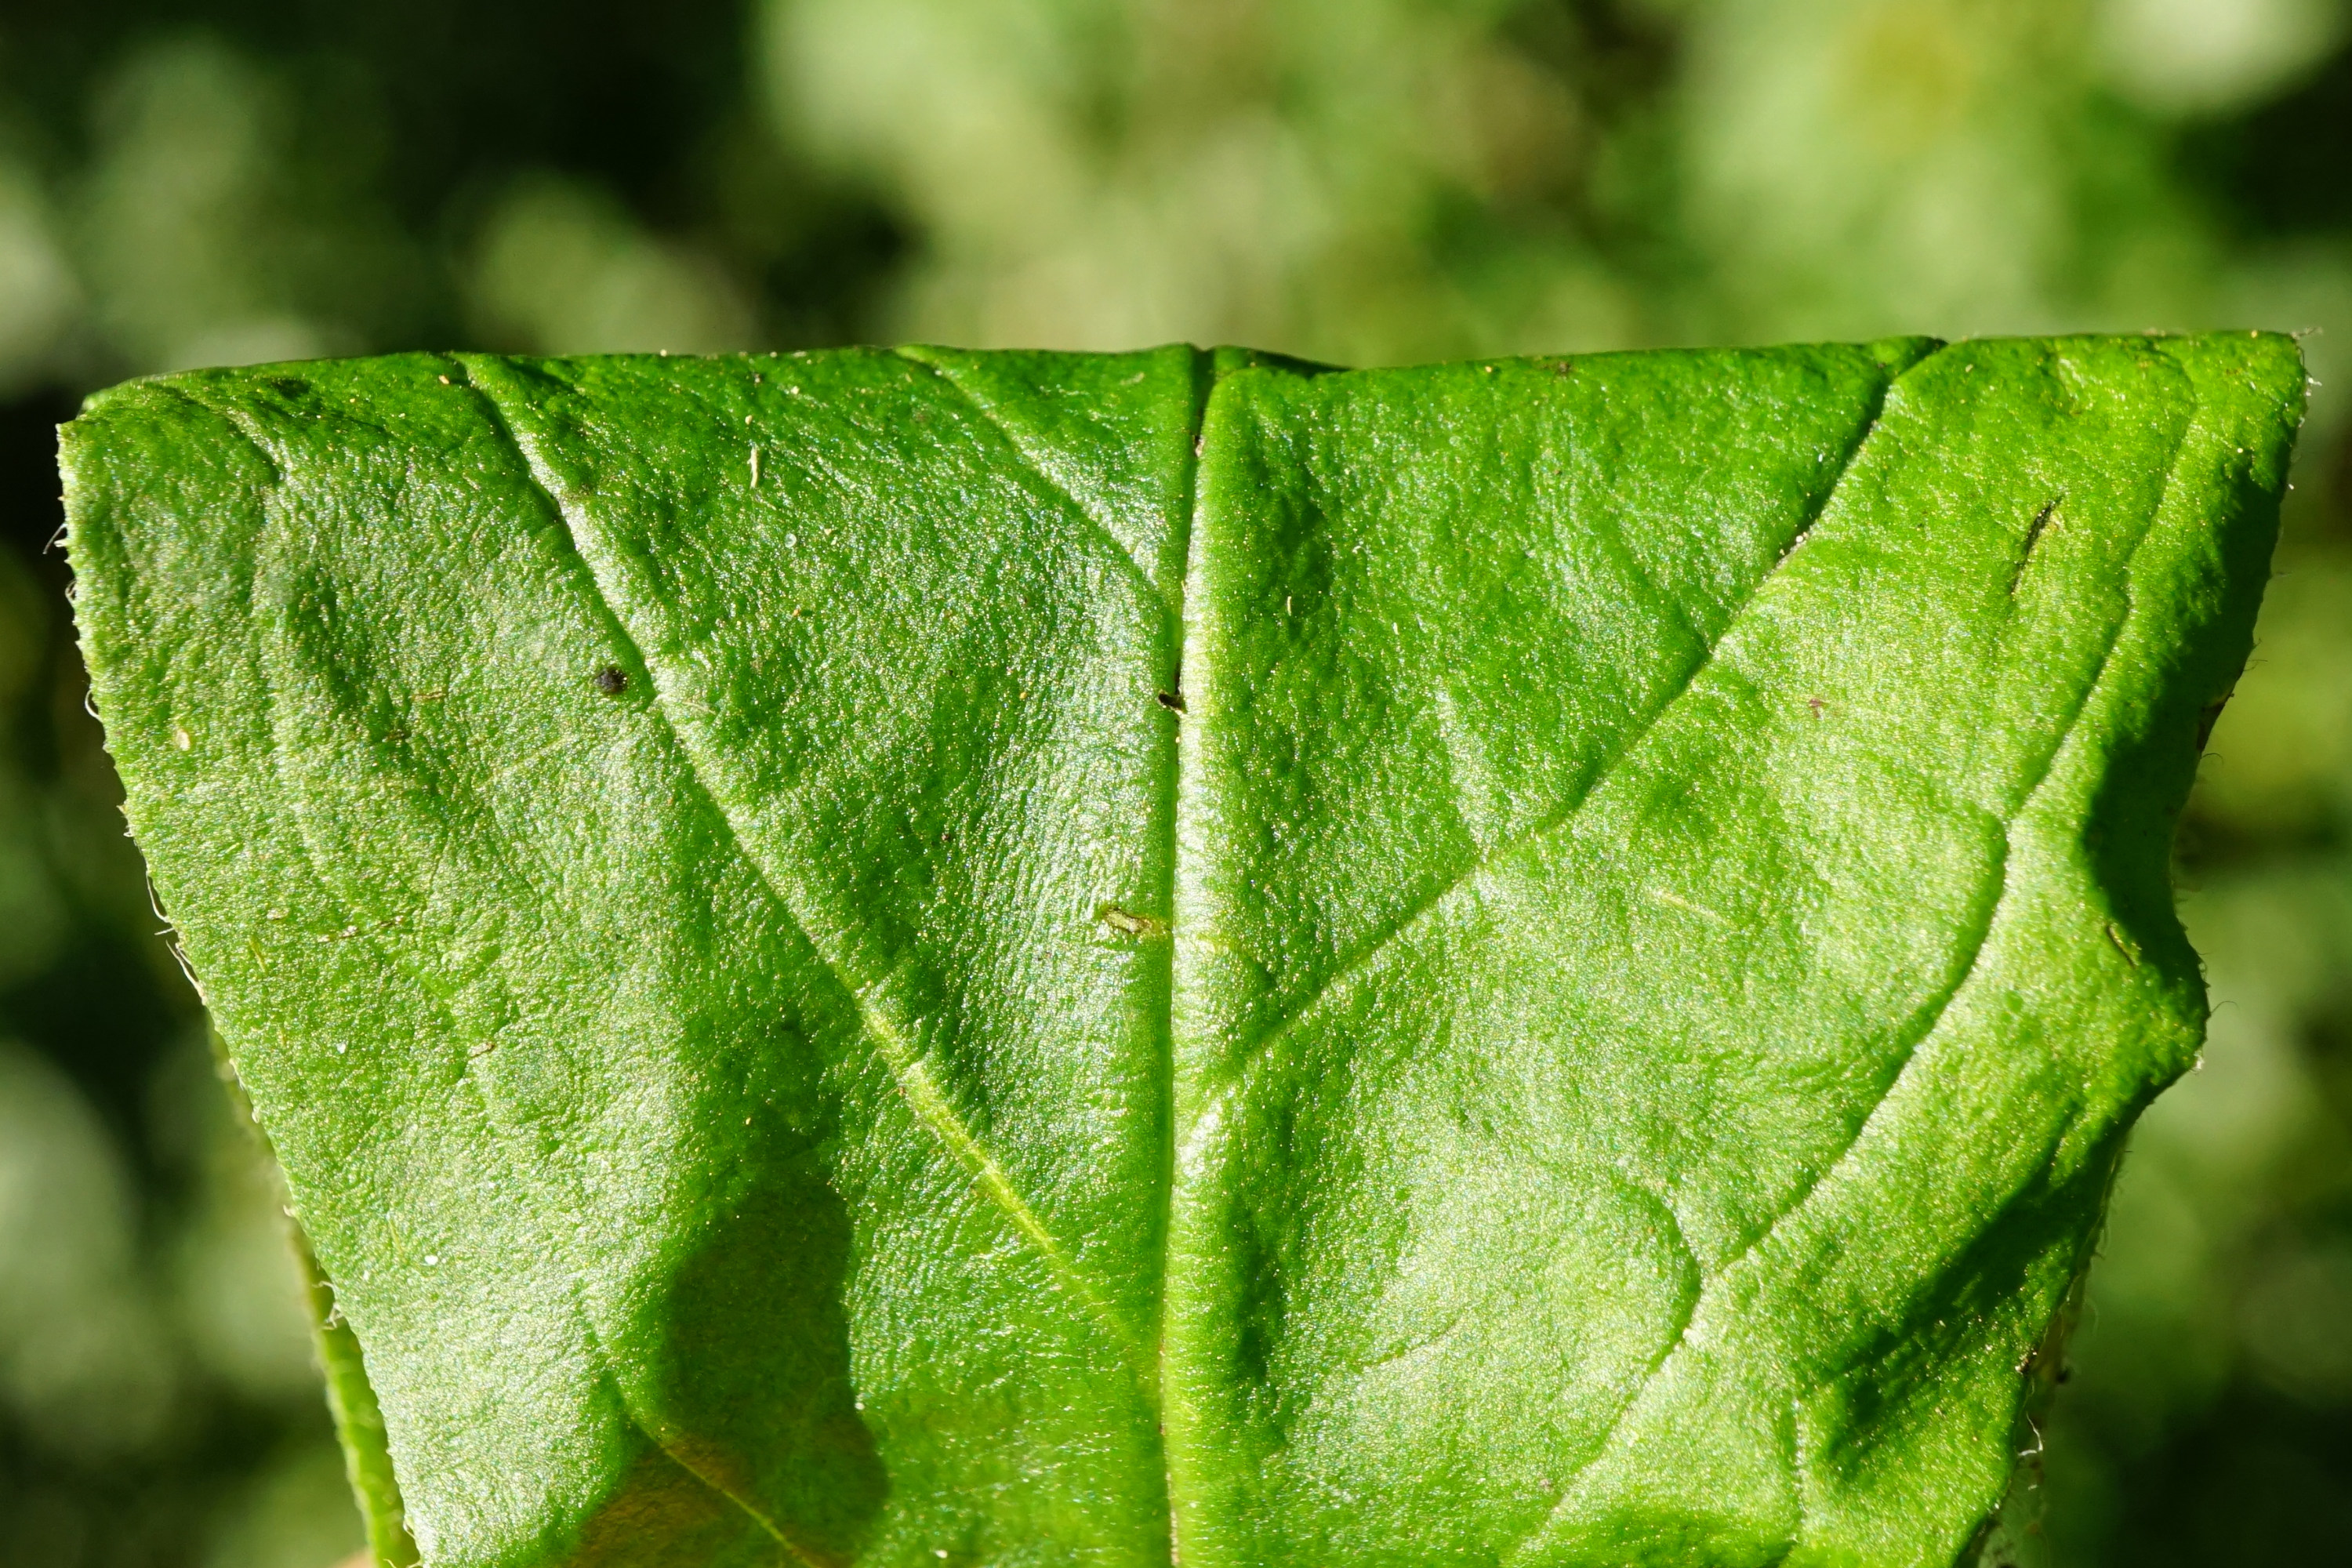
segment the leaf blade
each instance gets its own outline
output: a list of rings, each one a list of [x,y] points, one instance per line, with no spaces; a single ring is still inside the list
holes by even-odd
[[[2202,1003],[2161,869],[2200,709],[2242,660],[2301,379],[2283,339],[1801,349],[1338,374],[1234,353],[1003,357],[932,350],[709,362],[410,358],[173,378],[106,394],[66,436],[83,634],[133,818],[373,1374],[417,1542],[435,1563],[1168,1561],[1172,1526],[1186,1562],[1947,1561],[1999,1492],[2028,1348],[2075,1274],[2122,1126],[2195,1044]]]

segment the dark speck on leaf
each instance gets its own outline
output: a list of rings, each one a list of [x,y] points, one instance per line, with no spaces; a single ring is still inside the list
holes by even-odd
[[[607,696],[618,696],[627,689],[628,678],[625,672],[615,666],[607,665],[597,671],[593,678],[593,684],[598,691]]]
[[[268,383],[271,389],[289,398],[299,397],[308,395],[312,389],[308,382],[296,377],[273,377]]]
[[[1157,701],[1163,707],[1179,713],[1186,712],[1186,703],[1181,692],[1162,690],[1155,694]]]

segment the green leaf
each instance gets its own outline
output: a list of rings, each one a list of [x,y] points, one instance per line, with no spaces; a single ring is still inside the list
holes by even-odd
[[[1125,356],[852,352],[713,360],[403,357],[176,376],[102,393],[64,434],[79,617],[130,815],[348,1326],[338,1398],[382,1421],[352,1437],[380,1531],[438,1564],[1707,1565],[1949,1563],[2002,1498],[2043,1338],[2082,1268],[2126,1128],[2200,1042],[2202,984],[2171,909],[2166,851],[2200,723],[2245,657],[2304,381],[2292,342],[2248,334],[1622,355],[1355,374],[1182,347]]]

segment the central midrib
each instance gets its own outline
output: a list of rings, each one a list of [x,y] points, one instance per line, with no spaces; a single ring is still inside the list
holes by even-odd
[[[1162,993],[1167,1002],[1162,1019],[1160,1202],[1159,1207],[1158,1315],[1154,1346],[1156,1434],[1168,1526],[1168,1557],[1171,1568],[1181,1560],[1179,1487],[1171,1459],[1169,1382],[1167,1358],[1177,1147],[1176,971],[1182,835],[1184,751],[1192,722],[1182,684],[1192,667],[1189,591],[1199,569],[1194,552],[1202,533],[1198,514],[1201,469],[1209,404],[1222,377],[1215,351],[1194,349],[1189,389],[1191,407],[1181,460],[1183,478],[1171,525],[1181,528],[1177,552],[1185,564],[1174,585],[1169,637],[1176,654],[1169,679],[1182,706],[1171,713],[1161,751],[1161,808],[1157,815],[1165,834],[1160,858],[1166,880],[1160,891],[1168,926]]]
[[[1202,534],[1198,516],[1204,427],[1211,398],[1224,375],[1249,367],[1252,358],[1237,351],[1192,349],[1186,391],[1189,405],[1178,479],[1168,500],[1172,545],[1161,553],[1183,561],[1182,572],[1165,585],[1155,579],[1151,565],[1133,555],[1115,529],[1024,445],[1030,437],[946,364],[927,353],[901,350],[902,356],[937,374],[971,406],[1052,496],[1118,552],[1126,571],[1160,616],[1152,684],[1178,700],[1162,723],[1155,771],[1156,798],[1150,817],[1160,837],[1151,851],[1160,874],[1153,902],[1164,914],[1161,984],[1168,1004],[1158,1019],[1160,1153],[1158,1222],[1157,1304],[1146,1380],[1168,1528],[1168,1563],[1178,1562],[1179,1489],[1170,1447],[1167,1351],[1176,1161],[1179,1147],[1175,1025],[1177,903],[1181,879],[1184,753],[1191,725],[1182,691],[1186,669],[1192,667],[1186,607],[1189,588],[1199,569],[1193,547]]]

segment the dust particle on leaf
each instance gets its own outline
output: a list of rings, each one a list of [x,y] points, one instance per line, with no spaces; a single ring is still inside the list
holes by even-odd
[[[1149,938],[1167,934],[1169,929],[1166,922],[1147,915],[1137,914],[1108,902],[1099,909],[1098,917],[1103,922],[1122,934],[1137,938]]]

